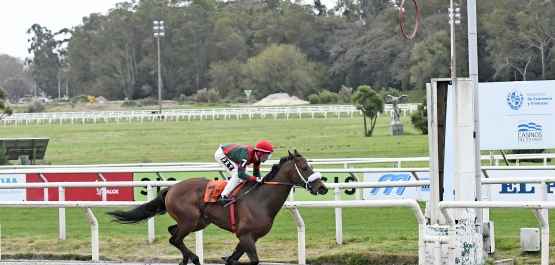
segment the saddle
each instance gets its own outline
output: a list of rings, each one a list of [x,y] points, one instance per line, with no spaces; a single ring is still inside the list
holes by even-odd
[[[207,186],[205,191],[204,202],[217,202],[219,196],[220,196],[224,189],[227,184],[227,181],[223,180],[213,180],[208,182]],[[235,198],[235,197],[238,192],[246,183],[246,181],[244,181],[234,189],[230,194],[229,198]]]

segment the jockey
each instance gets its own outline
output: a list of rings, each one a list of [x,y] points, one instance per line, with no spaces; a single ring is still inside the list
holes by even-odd
[[[232,200],[227,198],[232,191],[241,183],[244,181],[255,181],[260,182],[262,181],[262,177],[260,173],[260,164],[266,162],[274,151],[272,145],[267,140],[262,140],[253,147],[242,144],[237,144],[233,143],[219,146],[216,151],[214,156],[216,161],[228,171],[232,175],[223,191],[219,200],[221,202],[228,202]],[[253,164],[253,173],[252,177],[248,172],[246,167],[251,164]]]

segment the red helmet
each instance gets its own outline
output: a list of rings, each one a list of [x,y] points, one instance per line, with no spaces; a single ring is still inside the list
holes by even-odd
[[[263,140],[259,142],[258,142],[255,147],[256,150],[259,151],[267,153],[273,153],[274,150],[272,146],[269,141]]]

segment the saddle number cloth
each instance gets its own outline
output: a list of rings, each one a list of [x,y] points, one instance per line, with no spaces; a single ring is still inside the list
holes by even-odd
[[[227,181],[223,180],[213,180],[208,182],[207,186],[205,191],[204,202],[217,202],[218,197],[220,196],[224,189],[227,183]],[[233,198],[241,187],[242,187],[247,183],[244,181],[230,194],[230,198]]]

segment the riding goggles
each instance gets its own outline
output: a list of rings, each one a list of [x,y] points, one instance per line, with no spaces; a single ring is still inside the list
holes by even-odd
[[[265,159],[267,160],[271,157],[272,153],[269,153],[261,152],[262,154],[260,157],[260,159]]]

